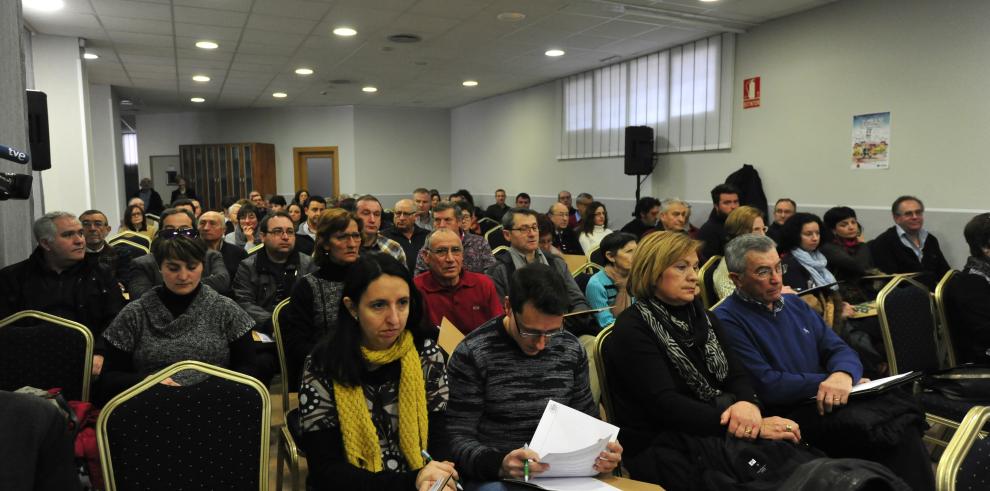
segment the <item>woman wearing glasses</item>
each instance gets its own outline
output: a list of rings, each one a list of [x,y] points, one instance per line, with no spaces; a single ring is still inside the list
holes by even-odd
[[[357,261],[362,238],[360,232],[362,225],[360,218],[340,208],[331,208],[323,212],[318,219],[313,261],[319,269],[298,279],[290,292],[291,301],[284,312],[284,321],[280,323],[281,332],[285,346],[291,388],[297,385],[303,362],[318,341],[325,336],[333,336],[337,326],[340,300],[349,268]]]
[[[443,458],[447,445],[444,418],[448,397],[447,380],[442,352],[422,327],[422,302],[406,268],[389,255],[371,254],[358,259],[349,269],[339,301],[340,317],[336,330],[323,338],[306,361],[299,395],[303,446],[309,463],[308,489],[428,490],[435,481],[457,473],[450,462],[431,461],[422,454]],[[452,480],[442,489],[456,491]]]
[[[762,214],[758,209],[748,206],[741,206],[732,211],[725,220],[724,230],[726,243],[739,236],[752,233],[765,236],[767,229]],[[735,290],[735,286],[729,277],[726,262],[721,260],[713,274],[713,282],[718,300],[720,300],[732,294]]]
[[[162,231],[152,245],[152,256],[160,269],[162,284],[153,287],[144,295],[127,305],[103,333],[106,349],[98,391],[103,402],[155,372],[179,361],[195,360],[233,369],[254,376],[251,366],[254,350],[249,332],[255,321],[231,300],[201,282],[207,253],[205,242],[195,238],[195,229],[168,229]],[[198,381],[177,375],[162,382],[168,385],[184,385]]]
[[[800,442],[800,430],[795,422],[777,417],[764,418],[746,372],[721,340],[724,336],[719,321],[705,310],[695,294],[698,282],[698,242],[683,233],[662,231],[647,235],[639,244],[628,281],[628,290],[637,302],[620,315],[603,349],[609,393],[614,414],[608,415],[622,430],[618,437],[625,450],[625,464],[633,478],[657,483],[668,489],[697,489],[705,487],[701,478],[705,469],[717,466],[719,458],[734,445],[733,440],[754,441],[758,439]]]
[[[140,206],[134,205],[127,206],[124,216],[124,225],[121,230],[122,231],[127,230],[142,233],[151,238],[151,234],[145,214],[144,210]]]

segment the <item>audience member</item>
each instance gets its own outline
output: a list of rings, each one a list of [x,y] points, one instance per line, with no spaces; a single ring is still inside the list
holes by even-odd
[[[889,274],[920,272],[919,280],[933,290],[935,284],[950,268],[940,248],[937,238],[924,228],[924,206],[920,199],[912,196],[901,196],[895,200],[892,206],[892,213],[895,225],[879,235],[869,243],[870,251],[875,265],[882,271]]]
[[[137,206],[141,208],[143,210],[145,210],[145,202],[139,197],[135,196],[128,200],[127,206]]]
[[[839,286],[841,295],[849,301],[855,303],[871,300],[874,295],[869,294],[859,286],[859,281],[863,276],[879,272],[873,265],[869,249],[863,237],[856,213],[852,208],[840,206],[829,209],[824,215],[823,239],[820,250],[827,260],[828,267],[833,273],[836,279],[842,282]]]
[[[566,190],[558,192],[557,202],[565,206],[568,214],[568,219],[567,228],[572,229],[576,227],[580,218],[576,209],[572,207],[572,196],[570,192]]]
[[[575,207],[577,211],[577,216],[578,222],[576,227],[580,226],[588,214],[587,208],[594,200],[592,195],[586,192],[582,192],[577,197]]]
[[[635,218],[622,227],[620,231],[632,234],[638,238],[650,231],[656,226],[660,210],[660,201],[652,197],[642,197],[637,201],[632,216]]]
[[[200,201],[197,199],[190,199],[191,203],[193,207],[194,216],[198,219],[201,215],[202,213],[202,209]]]
[[[249,199],[255,207],[256,211],[257,219],[259,222],[263,219],[267,212],[267,204],[263,196],[260,192],[256,190],[252,190],[249,194]]]
[[[460,215],[459,227],[464,234],[482,235],[476,214],[476,208],[467,203],[464,204],[468,205],[462,208]]]
[[[219,294],[209,286],[201,283],[208,249],[201,240],[181,235],[170,235],[162,233],[152,244],[152,257],[159,267],[163,282],[126,306],[102,334],[106,344],[106,354],[98,389],[99,399],[104,402],[150,375],[178,361],[193,360],[230,368],[252,376],[258,376],[253,367],[254,346],[250,332],[254,322],[234,301]],[[161,382],[166,385],[187,385],[199,381],[191,371],[179,373]]]
[[[538,248],[547,256],[554,255],[563,258],[563,253],[553,245],[553,242],[555,226],[551,220],[545,214],[537,214],[537,224],[539,236]],[[512,245],[505,238],[503,234],[499,237],[506,247]]]
[[[502,216],[509,210],[509,206],[505,204],[507,195],[506,190],[499,188],[494,192],[495,202],[486,209],[485,215],[489,218],[498,222],[501,222]]]
[[[422,229],[429,231],[433,230],[433,219],[431,209],[435,205],[432,200],[430,191],[425,188],[418,188],[413,191],[413,199],[416,209],[416,225]]]
[[[170,202],[173,208],[175,202],[180,199],[193,199],[198,198],[193,188],[187,187],[187,181],[185,177],[181,176],[177,176],[176,179],[177,188],[171,192]]]
[[[562,203],[558,202],[550,206],[547,215],[554,225],[553,240],[553,245],[563,253],[571,255],[584,255],[585,251],[583,250],[577,235],[569,225],[569,218],[568,207]]]
[[[300,226],[303,221],[303,217],[304,215],[302,206],[296,203],[291,203],[286,206],[286,211],[293,223],[298,232]]]
[[[248,256],[247,251],[242,247],[237,246],[224,240],[224,228],[223,224],[224,218],[221,213],[213,211],[208,211],[201,216],[198,221],[199,236],[205,243],[208,249],[219,252],[221,255],[226,269],[230,278],[234,278],[236,274],[240,262]]]
[[[531,199],[528,193],[522,192],[516,195],[515,202],[515,207],[520,208],[529,209],[530,207]]]
[[[790,217],[796,213],[796,202],[789,198],[779,198],[775,204],[773,212],[773,221],[770,225],[767,231],[767,235],[772,238],[775,242],[779,242],[779,233],[781,228]]]
[[[471,333],[457,346],[449,362],[450,400],[447,415],[453,456],[463,475],[476,482],[492,481],[505,477],[522,478],[525,460],[530,459],[529,472],[536,476],[547,469],[536,452],[520,445],[531,438],[550,399],[596,418],[599,412],[589,387],[587,357],[578,340],[562,328],[563,316],[568,310],[567,287],[556,272],[544,264],[527,264],[513,272],[504,314],[490,320]],[[613,441],[598,457],[593,471],[606,474],[619,466],[623,447]],[[534,251],[536,234],[535,213],[525,209],[515,208],[505,215],[508,221],[516,217],[532,238]]]
[[[273,211],[286,211],[287,204],[285,199],[282,195],[276,194],[271,196],[269,200],[270,210]]]
[[[302,281],[297,281],[290,293],[292,300],[284,311],[284,322],[281,326],[290,386],[297,385],[303,362],[314,346],[323,336],[332,337],[336,331],[340,299],[349,267],[358,259],[361,242],[361,220],[341,208],[333,208],[323,212],[316,224],[317,237],[312,260],[318,270],[302,277]]]
[[[662,201],[659,216],[659,226],[664,230],[675,232],[684,232],[688,234],[690,225],[688,219],[690,212],[690,207],[688,203],[678,198],[669,198]]]
[[[0,433],[3,437],[3,444],[0,448],[0,478],[5,490],[44,491],[81,491],[79,469],[75,462],[74,445],[76,432],[70,429],[65,416],[55,404],[37,395],[0,391]]]
[[[256,329],[267,334],[272,333],[272,313],[276,305],[289,296],[298,278],[307,275],[317,270],[310,257],[295,251],[295,233],[292,227],[291,220],[284,212],[272,211],[260,222],[260,230],[264,246],[263,250],[246,258],[240,263],[235,275],[232,287],[235,301],[255,320]]]
[[[356,200],[356,214],[362,220],[363,226],[362,234],[363,238],[361,253],[379,252],[390,255],[404,265],[408,263],[402,245],[380,234],[383,208],[379,200],[371,195],[364,195]]]
[[[434,207],[442,201],[441,197],[437,189],[430,189],[431,208]]]
[[[592,252],[599,247],[599,244],[604,237],[612,233],[608,226],[608,214],[605,206],[600,202],[594,201],[585,206],[579,228],[578,240],[584,253],[590,257]]]
[[[768,408],[767,413],[786,416],[800,424],[802,440],[824,451],[831,457],[853,457],[876,461],[887,466],[916,490],[934,489],[932,467],[921,438],[925,423],[924,414],[910,396],[893,391],[866,399],[849,399],[852,386],[864,382],[861,378],[863,367],[856,353],[847,345],[803,302],[793,295],[781,295],[783,267],[771,238],[747,234],[728,243],[725,258],[738,289],[714,310],[724,326],[725,342],[738,357],[752,378],[757,395]],[[817,404],[805,404],[813,397]]]
[[[296,250],[306,255],[313,255],[317,233],[317,227],[319,219],[326,209],[326,204],[323,197],[318,195],[311,195],[307,200],[304,205],[306,221],[298,226],[296,238]]]
[[[659,484],[667,489],[701,489],[697,482],[710,468],[718,468],[725,458],[724,453],[742,452],[743,447],[732,439],[751,441],[757,438],[800,442],[801,430],[796,422],[778,417],[762,418],[759,400],[750,383],[748,375],[733,353],[726,349],[724,332],[716,317],[708,313],[696,295],[699,261],[697,251],[702,244],[679,232],[663,231],[645,236],[632,264],[627,287],[637,303],[618,317],[604,353],[604,359],[614,414],[608,416],[623,429],[618,436],[626,451],[626,466],[633,478]],[[776,471],[757,479],[786,478]]]
[[[424,247],[425,261],[429,269],[425,272],[417,275],[414,279],[417,288],[424,297],[427,318],[433,326],[439,326],[444,316],[465,335],[485,322],[503,313],[502,302],[491,279],[484,274],[468,271],[463,268],[464,250],[459,235],[453,231],[445,228],[439,228],[429,234]]]
[[[348,276],[340,302],[341,317],[334,338],[325,337],[306,361],[300,393],[302,445],[307,457],[309,471],[307,487],[312,489],[427,490],[438,480],[458,474],[450,462],[424,458],[424,449],[431,457],[444,458],[448,447],[444,415],[448,401],[448,389],[443,356],[437,345],[421,328],[421,301],[405,267],[388,255],[376,255],[360,257]],[[455,481],[449,481],[443,490],[455,491]]]
[[[151,253],[131,261],[127,284],[127,289],[132,300],[139,298],[146,293],[152,290],[154,286],[162,284],[163,280],[159,264]],[[156,236],[156,240],[169,239],[180,236],[199,240],[196,221],[191,211],[169,208],[164,211],[161,217],[162,228]],[[201,281],[217,292],[223,294],[228,293],[231,278],[226,268],[222,255],[216,250],[207,250],[203,264]]]
[[[307,189],[299,189],[295,194],[293,198],[291,203],[298,204],[301,208],[305,208],[308,201],[310,197],[310,194]]]
[[[700,229],[698,239],[703,241],[702,254],[702,260],[718,255],[722,255],[724,244],[724,223],[729,214],[740,205],[738,189],[728,184],[720,184],[711,190],[713,209],[708,220]]]
[[[767,228],[764,223],[762,213],[755,208],[748,206],[742,206],[732,211],[726,219],[724,226],[725,243],[741,235],[752,234],[765,235]],[[729,276],[729,274],[724,257],[718,264],[712,276],[712,282],[714,286],[716,297],[720,300],[732,294],[735,290],[735,285]]]
[[[160,194],[154,189],[150,178],[146,177],[141,179],[139,184],[140,189],[133,194],[132,198],[139,198],[144,205],[142,209],[149,213],[159,216],[164,209],[164,204]]]
[[[257,233],[257,226],[259,221],[258,214],[258,209],[251,203],[242,205],[238,210],[237,215],[237,224],[233,232],[226,235],[224,241],[249,251],[262,243],[260,234]]]
[[[384,231],[383,235],[399,244],[404,252],[407,268],[411,271],[415,270],[417,256],[425,243],[429,231],[418,226],[416,217],[417,213],[413,200],[407,199],[397,201],[393,208],[394,218],[394,227]]]
[[[110,273],[116,281],[122,282],[126,275],[130,259],[126,252],[116,250],[108,244],[106,240],[111,231],[106,215],[98,210],[86,210],[79,217],[85,237],[86,245],[86,259],[92,263]]]
[[[972,218],[964,228],[964,236],[969,248],[970,255],[963,269],[950,280],[944,294],[952,344],[956,348],[957,363],[974,363],[983,364],[990,363],[990,302],[986,301],[990,298],[990,213],[983,213]]]
[[[239,199],[224,209],[225,211],[225,235],[231,233],[235,230],[237,221],[237,213],[242,205],[250,203],[248,200],[243,199]]]
[[[433,230],[447,229],[457,233],[462,241],[464,258],[463,265],[466,270],[478,273],[485,273],[495,262],[491,248],[485,239],[477,235],[463,233],[458,226],[458,218],[460,214],[460,207],[454,203],[442,202],[435,206],[433,211],[434,221]],[[421,274],[428,269],[425,260],[425,247],[418,252],[416,260],[415,274]]]
[[[150,227],[143,208],[139,205],[133,204],[127,207],[124,216],[124,224],[121,228],[121,231],[127,230],[135,232],[139,232],[145,234],[150,239],[153,235],[151,232]]]
[[[630,305],[630,299],[627,292],[626,283],[637,249],[637,238],[631,234],[623,232],[616,232],[608,235],[602,240],[600,249],[603,253],[605,264],[604,268],[593,275],[589,280],[585,290],[585,294],[589,307],[593,309],[608,307],[612,308],[595,313],[597,324],[603,328],[613,323],[616,317]]]
[[[173,202],[170,207],[175,209],[182,210],[187,210],[194,215],[194,218],[196,218],[195,213],[196,207],[192,199],[186,198],[182,198]]]

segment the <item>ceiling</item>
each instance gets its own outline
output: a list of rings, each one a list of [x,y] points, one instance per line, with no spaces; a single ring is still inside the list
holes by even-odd
[[[135,103],[125,110],[145,112],[295,106],[367,104],[382,106],[450,108],[725,31],[742,32],[762,22],[829,3],[835,0],[722,0],[708,3],[693,0],[397,0],[66,0],[64,9],[50,14],[24,8],[25,24],[36,33],[84,38],[87,51],[98,54],[100,59],[85,61],[90,83],[112,85],[119,94]],[[423,41],[411,45],[389,42],[389,34],[417,34]],[[359,34],[348,38],[332,35],[332,29],[344,25],[355,28]],[[526,14],[521,22],[502,22],[496,17],[506,11]],[[216,41],[220,48],[208,51],[193,46],[199,40]],[[552,47],[566,50],[566,55],[552,59],[543,53]],[[304,77],[293,73],[299,67],[311,67],[316,73]],[[380,91],[371,95],[360,90],[364,85],[375,85]],[[206,83],[193,82],[192,75],[207,75],[212,79]],[[480,82],[476,87],[462,87],[461,82],[470,79]],[[205,103],[191,104],[190,97],[205,97]],[[287,98],[273,99],[273,92],[286,92]]]

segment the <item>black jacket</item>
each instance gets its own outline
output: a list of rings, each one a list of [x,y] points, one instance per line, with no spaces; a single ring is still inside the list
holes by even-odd
[[[295,252],[291,254],[284,267],[285,281],[281,283],[282,278],[276,277],[276,271],[272,266],[267,254],[262,250],[241,262],[234,278],[232,286],[234,298],[241,307],[255,319],[260,331],[271,333],[271,316],[275,306],[287,297],[292,290],[297,279],[317,269],[311,258]],[[284,289],[279,293],[280,283]]]
[[[720,215],[715,208],[713,209],[708,220],[701,227],[698,234],[698,240],[703,241],[700,260],[704,261],[714,256],[723,254],[725,238],[724,228],[724,224],[727,217]]]
[[[938,240],[934,235],[929,233],[922,250],[922,260],[919,261],[915,253],[901,242],[897,232],[897,226],[889,228],[874,239],[868,243],[875,266],[885,273],[892,274],[918,272],[924,273],[917,279],[931,289],[950,268],[940,248]]]
[[[187,187],[184,196],[180,192],[178,188],[172,191],[171,196],[170,203],[173,203],[179,199],[183,198],[194,199],[198,199],[195,190],[190,187]]]
[[[553,233],[553,245],[559,249],[563,254],[576,255],[583,255],[585,254],[576,233],[571,228],[565,228],[563,229],[556,229]]]
[[[413,234],[411,239],[407,239],[404,234],[394,227],[381,233],[384,236],[399,243],[402,247],[405,253],[408,271],[415,271],[417,262],[417,257],[420,251],[423,247],[426,239],[431,232],[414,224]]]
[[[145,211],[150,214],[159,215],[164,211],[164,204],[160,194],[152,188],[151,190],[149,202],[145,204]],[[131,198],[140,197],[141,191],[140,189],[132,195]]]
[[[762,181],[758,172],[754,167],[748,164],[744,164],[742,168],[734,172],[728,176],[725,182],[737,188],[740,192],[740,205],[750,206],[760,210],[764,217],[768,217],[768,201],[762,187]]]
[[[248,257],[248,253],[243,247],[239,247],[222,240],[219,251],[223,258],[224,264],[229,274],[229,278],[233,279],[237,273],[240,262]]]
[[[952,343],[956,349],[959,363],[990,363],[990,282],[976,274],[961,272],[950,279],[945,292],[946,310]]]

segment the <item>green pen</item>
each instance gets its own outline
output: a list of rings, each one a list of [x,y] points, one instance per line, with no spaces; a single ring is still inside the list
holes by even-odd
[[[433,460],[429,453],[425,450],[421,450],[421,455],[425,460],[427,464]],[[456,488],[460,491],[464,491],[464,489],[460,483],[455,479],[451,476],[455,483]]]
[[[530,460],[528,457],[524,462],[524,480],[525,482],[529,482],[530,474],[529,466]],[[528,450],[528,442],[524,444],[524,450]]]

